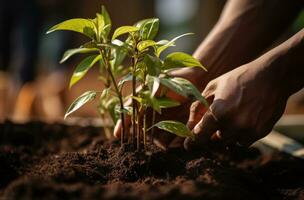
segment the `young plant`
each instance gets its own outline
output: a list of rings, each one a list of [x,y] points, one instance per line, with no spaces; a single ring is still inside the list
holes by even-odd
[[[150,137],[153,142],[153,128],[154,126],[182,137],[189,137],[194,138],[192,133],[185,125],[180,122],[174,121],[162,121],[155,124],[155,112],[161,113],[161,109],[177,106],[180,104],[168,98],[155,95],[161,85],[185,97],[193,97],[208,106],[207,102],[194,85],[186,79],[170,76],[169,72],[174,69],[188,67],[200,67],[205,70],[201,63],[190,55],[182,52],[175,52],[168,55],[162,60],[160,57],[161,53],[168,48],[175,45],[175,41],[180,38],[189,34],[184,34],[169,41],[165,40],[155,41],[154,39],[158,33],[159,25],[159,19],[155,18],[142,20],[131,26],[123,26],[116,29],[111,37],[111,20],[108,13],[103,6],[100,13],[97,13],[95,19],[73,19],[65,21],[52,27],[47,33],[59,30],[65,30],[78,32],[88,37],[89,41],[78,48],[69,50],[65,53],[61,62],[65,61],[70,57],[76,54],[90,54],[80,62],[76,68],[70,80],[70,87],[77,83],[97,62],[99,65],[99,79],[103,81],[104,89],[101,91],[87,91],[75,100],[68,109],[66,113],[65,118],[83,105],[99,96],[99,113],[103,118],[108,111],[115,123],[119,116],[122,122],[121,144],[126,142],[131,143],[139,150],[142,143],[146,149],[148,133],[150,130]],[[128,96],[123,96],[122,92],[124,85],[127,81],[131,81],[132,94]],[[126,135],[127,129],[124,123],[126,114],[131,115],[132,121],[130,135]],[[149,124],[153,124],[149,129],[147,126],[147,111],[148,107],[153,109],[153,116]],[[130,99],[132,102],[131,106],[124,106],[124,103]],[[122,63],[128,63],[127,67],[122,66]],[[123,37],[124,35],[125,40],[118,40]]]

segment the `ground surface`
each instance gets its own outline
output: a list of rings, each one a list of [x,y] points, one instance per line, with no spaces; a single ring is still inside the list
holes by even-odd
[[[190,153],[177,149],[167,152],[161,151],[154,147],[150,149],[153,154],[135,153],[130,151],[128,145],[121,148],[118,142],[105,142],[100,129],[92,127],[80,127],[57,124],[50,125],[38,122],[34,122],[21,125],[17,125],[10,122],[4,122],[0,127],[0,199],[148,199],[164,199],[168,200],[189,199],[304,199],[304,162],[278,153],[268,156],[263,156],[255,149],[236,149],[226,150],[195,152]]]

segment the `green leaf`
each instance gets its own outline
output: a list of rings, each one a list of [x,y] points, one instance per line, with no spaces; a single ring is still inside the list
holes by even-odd
[[[61,63],[65,62],[68,59],[72,56],[79,53],[83,54],[84,53],[98,52],[98,49],[96,48],[74,48],[76,49],[71,49],[66,51],[63,56],[63,57],[60,62]]]
[[[170,41],[164,45],[157,48],[156,53],[157,57],[159,57],[161,53],[169,47],[175,44],[173,43],[180,38],[188,35],[192,35],[194,33],[185,33],[187,34],[183,34],[174,38]]]
[[[170,42],[171,41],[165,40],[161,40],[155,43],[159,46],[161,46],[166,45],[166,44]],[[173,43],[171,46],[175,46]]]
[[[112,52],[112,55],[111,55],[113,58],[110,62],[111,65],[114,70],[123,62],[126,57],[127,53],[128,53],[127,44],[119,40],[116,39],[112,41],[112,44],[116,47],[112,48],[111,54]]]
[[[114,33],[112,37],[112,40],[116,39],[118,36],[128,33],[130,33],[138,31],[139,29],[138,27],[130,26],[123,26],[118,28],[117,28]]]
[[[158,76],[160,74],[162,66],[162,63],[160,59],[156,57],[151,56],[147,54],[146,56],[145,54],[145,58],[144,56],[143,62],[147,68],[147,74],[151,75],[152,76]]]
[[[173,82],[174,78],[160,78],[160,80],[161,84],[175,92],[185,97],[188,97],[188,94],[184,89],[181,84],[179,84],[174,81]]]
[[[151,91],[151,96],[154,97],[159,88],[160,84],[160,79],[157,77],[148,75],[147,77],[149,90]]]
[[[199,91],[191,82],[186,79],[178,77],[173,77],[175,78],[160,78],[160,82],[165,86],[179,94],[183,96],[188,98],[192,96],[196,99],[203,103],[207,108],[209,105],[205,98],[203,97]]]
[[[146,40],[139,42],[137,46],[138,51],[140,51],[140,52],[148,48],[148,47],[155,46],[157,45],[155,41],[151,40]]]
[[[73,73],[72,77],[71,77],[69,86],[70,88],[82,78],[88,71],[93,65],[101,59],[101,55],[94,55],[86,58],[80,62]]]
[[[48,33],[46,34],[59,30],[64,30],[77,32],[85,35],[91,38],[91,39],[95,39],[96,32],[95,34],[94,31],[95,26],[93,22],[91,20],[87,19],[80,18],[76,18],[74,19],[67,20],[54,26],[46,32]]]
[[[165,120],[167,121],[161,121],[153,125],[151,128],[154,127],[158,127],[158,128],[174,134],[180,137],[189,137],[193,139],[194,141],[194,135],[188,127],[182,123],[177,121]]]
[[[80,96],[71,104],[66,113],[64,117],[64,119],[72,113],[77,110],[85,104],[90,101],[96,98],[97,92],[95,91],[88,91],[84,93]]]
[[[105,25],[104,27],[105,37],[107,38],[111,30],[112,26],[112,24],[111,19],[109,14],[104,6],[102,6],[102,12],[101,10],[102,15],[104,18]]]
[[[159,26],[159,19],[157,18],[152,18],[150,19],[145,19],[138,22],[137,22],[135,26],[139,28],[140,28],[140,38],[143,40],[150,40],[154,39],[158,32]]]
[[[181,105],[180,102],[178,102],[166,97],[159,97],[161,98],[156,98],[161,109],[162,108],[168,108],[175,107]]]
[[[97,26],[98,40],[101,41],[102,36],[104,33],[104,28],[105,24],[104,17],[101,15],[97,13],[96,16],[97,22]]]
[[[178,68],[187,67],[200,67],[207,71],[205,67],[203,67],[199,61],[191,56],[191,55],[181,52],[175,52],[170,54],[165,58],[163,68],[166,69]]]
[[[156,111],[160,114],[161,114],[161,108],[159,103],[156,98],[150,95],[146,98],[149,98],[149,102],[148,100],[149,106],[150,106]]]
[[[199,90],[189,81],[186,79],[177,77],[172,80],[172,81],[176,83],[181,85],[184,91],[186,91],[188,97],[191,96],[193,96],[207,107],[209,107],[209,105],[207,101],[201,94]]]

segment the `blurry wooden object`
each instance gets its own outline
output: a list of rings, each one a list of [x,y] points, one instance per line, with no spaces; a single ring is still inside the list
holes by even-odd
[[[280,133],[275,131],[272,131],[269,135],[264,138],[260,140],[260,142],[280,151],[284,152],[298,158],[303,159],[304,159],[304,146],[295,140]]]

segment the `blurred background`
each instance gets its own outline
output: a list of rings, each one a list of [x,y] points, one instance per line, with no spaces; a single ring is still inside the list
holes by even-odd
[[[88,1],[80,0],[1,0],[0,9],[0,121],[7,119],[18,121],[26,121],[32,119],[41,119],[49,121],[62,120],[66,109],[74,99],[88,89],[98,89],[100,83],[97,79],[97,68],[90,71],[87,76],[69,91],[68,86],[69,79],[79,58],[73,58],[64,64],[58,63],[65,50],[78,47],[85,38],[76,33],[70,32],[58,32],[45,36],[47,29],[59,22],[72,18],[94,18],[96,12],[100,11],[101,5],[105,5],[111,16],[114,28],[123,25],[131,25],[143,18],[159,17],[161,25],[158,39],[164,38],[169,39],[184,33],[193,32],[194,36],[186,37],[178,41],[174,51],[183,51],[192,53],[199,44],[206,36],[218,19],[225,2],[224,0],[105,0],[92,0]],[[302,90],[291,98],[286,109],[286,114],[299,114],[304,113],[304,91]],[[97,117],[96,106],[90,102],[72,116],[87,117]],[[290,29],[290,32],[295,32],[304,26],[304,14],[303,10]]]

